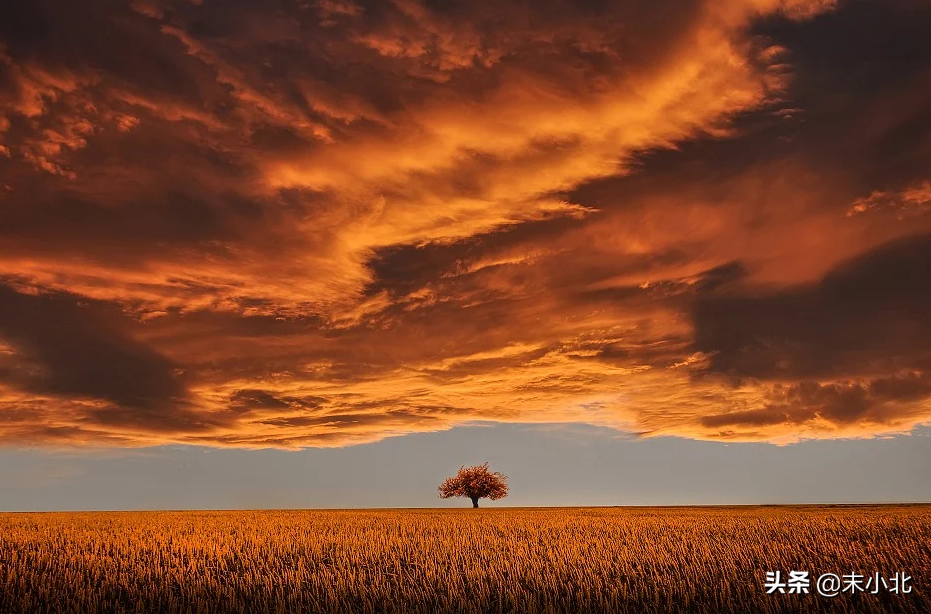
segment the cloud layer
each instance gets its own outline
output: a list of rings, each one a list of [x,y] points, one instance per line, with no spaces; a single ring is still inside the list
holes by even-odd
[[[0,27],[0,442],[139,445],[180,442],[225,446],[338,446],[481,421],[584,422],[652,436],[781,441],[905,432],[931,417],[931,74],[931,9],[924,1],[666,0],[652,3],[347,1],[94,0],[86,3],[40,0],[12,6]]]

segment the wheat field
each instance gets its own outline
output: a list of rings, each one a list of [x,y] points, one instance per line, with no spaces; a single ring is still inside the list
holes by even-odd
[[[262,613],[613,612],[931,612],[931,600],[924,584],[931,575],[931,506],[825,506],[817,507],[605,508],[541,508],[285,511],[81,513],[0,513],[0,612],[6,614],[146,612]],[[846,594],[831,598],[810,594],[765,594],[765,573],[771,570],[808,570],[812,573],[907,573],[911,578],[911,594]]]

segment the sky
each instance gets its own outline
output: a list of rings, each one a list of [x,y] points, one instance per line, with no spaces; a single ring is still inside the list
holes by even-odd
[[[931,4],[926,0],[386,1],[317,0],[36,0],[4,6],[0,32],[0,459],[0,509],[315,507],[436,505],[434,485],[463,463],[494,461],[511,476],[514,505],[931,500],[931,483],[914,472],[931,458],[931,127]],[[845,465],[862,468],[862,481],[836,477]],[[784,476],[768,491],[758,481],[768,471]]]
[[[352,447],[308,449],[300,452],[272,449],[246,451],[227,448],[176,445],[142,449],[0,450],[0,511],[204,509],[359,508],[472,508],[468,499],[439,499],[437,485],[465,462],[485,462],[507,474],[511,494],[499,501],[480,500],[480,507],[543,506],[630,506],[928,502],[931,480],[926,463],[931,454],[931,428],[921,427],[906,437],[801,442],[788,447],[756,443],[705,442],[673,437],[633,438],[608,428],[574,424],[479,424],[437,433],[419,433]]]

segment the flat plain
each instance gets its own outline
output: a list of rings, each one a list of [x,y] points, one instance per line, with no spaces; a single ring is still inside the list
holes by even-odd
[[[704,612],[931,612],[931,505],[878,506],[755,506],[653,508],[531,508],[33,513],[0,513],[0,612],[7,614],[152,612],[253,613],[306,613]],[[889,577],[902,573],[910,577],[908,594],[869,590],[840,592],[835,598],[817,595],[814,579],[826,573]],[[812,580],[809,594],[766,593],[766,571],[778,571],[785,581],[790,570],[808,571]]]

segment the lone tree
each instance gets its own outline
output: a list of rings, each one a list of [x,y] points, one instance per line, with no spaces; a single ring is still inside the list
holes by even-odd
[[[472,500],[473,508],[479,508],[478,502],[480,498],[488,498],[492,500],[496,500],[506,497],[508,493],[507,477],[499,472],[490,472],[487,462],[483,464],[469,467],[462,466],[456,476],[448,478],[438,487],[441,498],[446,499],[454,497],[466,497]]]

